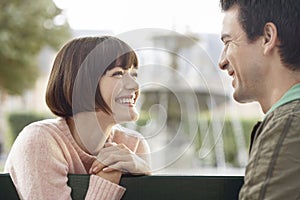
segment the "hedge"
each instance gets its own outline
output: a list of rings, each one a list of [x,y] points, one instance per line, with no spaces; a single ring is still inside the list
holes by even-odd
[[[11,138],[10,138],[12,142],[13,142],[24,127],[33,122],[49,118],[49,115],[39,113],[29,112],[25,112],[19,113],[21,112],[14,112],[16,113],[12,113],[8,114],[8,123],[10,128]]]

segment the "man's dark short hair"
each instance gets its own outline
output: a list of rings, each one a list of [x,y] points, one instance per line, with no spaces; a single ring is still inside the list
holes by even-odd
[[[280,42],[279,50],[282,62],[289,68],[293,70],[300,70],[300,4],[300,0],[220,0],[220,4],[223,11],[226,11],[236,5],[239,9],[239,21],[243,29],[246,33],[249,41],[255,41],[258,37],[263,35],[264,27],[266,23],[270,22],[274,23],[277,28],[278,33],[278,37]]]

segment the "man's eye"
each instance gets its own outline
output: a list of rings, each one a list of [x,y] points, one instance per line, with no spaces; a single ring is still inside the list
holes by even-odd
[[[226,41],[225,40],[224,45],[227,46],[230,44],[230,40]]]
[[[229,49],[230,41],[225,41],[224,44],[224,50],[222,51],[227,51],[228,47]]]

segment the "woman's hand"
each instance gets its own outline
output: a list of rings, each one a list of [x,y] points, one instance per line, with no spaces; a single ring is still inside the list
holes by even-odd
[[[106,166],[100,162],[96,159],[95,159],[89,171],[89,174],[96,174],[104,169]]]
[[[100,151],[98,157],[97,155],[97,160],[103,164],[98,167],[102,168],[102,171],[106,173],[111,172],[115,170],[122,171],[123,173],[140,174],[149,174],[150,172],[150,168],[149,163],[140,157],[135,153],[129,149],[126,145],[122,144],[110,143],[106,143],[105,147]],[[109,167],[103,167],[101,166],[104,165]]]
[[[119,184],[121,176],[122,176],[122,172],[117,170],[116,170],[105,172],[103,170],[106,166],[104,165],[96,159],[95,160],[92,165],[89,171],[90,174],[94,174],[103,178],[116,184]]]

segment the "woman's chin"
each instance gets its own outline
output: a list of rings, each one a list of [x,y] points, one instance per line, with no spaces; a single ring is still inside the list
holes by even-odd
[[[131,113],[127,113],[122,115],[115,114],[114,118],[117,123],[133,122],[138,120],[139,116],[139,113],[135,112],[129,112]]]
[[[132,116],[131,122],[132,121],[137,121],[139,118],[139,113],[134,113]]]

